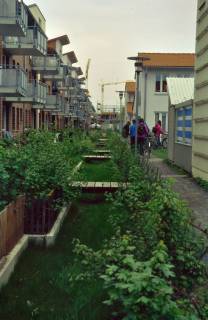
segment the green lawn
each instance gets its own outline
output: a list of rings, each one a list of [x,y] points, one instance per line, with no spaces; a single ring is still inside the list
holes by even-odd
[[[154,156],[160,158],[164,160],[168,159],[168,151],[167,149],[159,148],[155,150],[152,150],[153,157]]]
[[[108,221],[108,217],[112,209],[110,204],[104,202],[96,205],[88,205],[79,203],[81,204],[73,206],[72,212],[65,221],[55,247],[48,249],[34,247],[30,247],[22,257],[8,285],[0,294],[0,319],[5,320],[28,320],[32,319],[49,320],[103,320],[110,319],[107,309],[102,302],[104,297],[101,294],[102,283],[97,279],[91,283],[87,283],[83,286],[76,285],[72,288],[68,282],[63,284],[60,276],[64,267],[69,266],[73,272],[79,273],[80,269],[80,261],[75,262],[74,258],[72,240],[77,237],[85,244],[95,249],[101,248],[104,239],[109,238],[112,233],[112,229],[111,225]]]
[[[120,179],[118,171],[116,167],[112,161],[108,160],[107,161],[90,163],[84,163],[81,172],[83,175],[83,180],[86,181],[101,182],[120,181]]]

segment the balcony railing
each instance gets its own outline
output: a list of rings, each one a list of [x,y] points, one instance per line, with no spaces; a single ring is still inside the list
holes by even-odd
[[[60,95],[47,95],[45,109],[51,111],[56,111],[61,110],[62,104],[62,100]]]
[[[50,75],[44,74],[43,76],[45,80],[59,81],[63,81],[65,79],[66,75],[66,68],[64,66],[60,66],[59,70],[57,74],[48,74]]]
[[[27,92],[27,84],[28,84],[26,72],[20,68],[14,68],[11,66],[0,66],[0,97],[22,97],[26,96]]]
[[[33,57],[32,60],[32,66],[33,70],[38,72],[42,74],[53,75],[55,75],[59,73],[60,67],[60,59],[56,56],[50,55],[48,55],[44,57]]]
[[[46,99],[48,87],[46,84],[34,80],[30,82],[27,82],[26,92],[25,96],[21,97],[7,97],[6,96],[5,101],[12,102],[26,103],[30,103],[35,105],[35,108],[41,108],[41,104],[42,106],[46,104]]]
[[[46,55],[47,53],[47,38],[46,36],[39,28],[35,27],[30,27],[27,29],[26,36],[24,37],[18,37],[8,36],[4,37],[4,47],[10,54],[15,55],[29,55],[33,56]]]
[[[0,34],[4,36],[25,36],[28,24],[28,16],[26,7],[23,2],[24,1],[16,0],[1,0],[0,3]]]

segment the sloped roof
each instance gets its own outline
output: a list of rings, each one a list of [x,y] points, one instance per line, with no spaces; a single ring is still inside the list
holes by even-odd
[[[62,46],[70,44],[70,41],[68,35],[63,35],[58,37],[57,37],[49,40],[48,42],[49,44],[58,40],[61,42]]]
[[[194,67],[195,63],[195,54],[193,53],[139,53],[138,56],[143,56],[150,59],[151,60],[144,61],[144,67]]]
[[[136,85],[135,81],[128,81],[127,83],[126,81],[125,90],[125,91],[131,93],[135,93],[136,89]]]
[[[171,105],[176,105],[184,102],[189,100],[193,100],[194,98],[194,78],[167,78],[168,91],[170,99]]]
[[[72,52],[65,53],[64,55],[67,55],[72,64],[79,62],[78,61],[78,60],[74,51],[70,51]]]
[[[83,71],[82,71],[81,67],[77,67],[79,68],[76,68],[76,71],[78,76],[82,76],[83,75]]]

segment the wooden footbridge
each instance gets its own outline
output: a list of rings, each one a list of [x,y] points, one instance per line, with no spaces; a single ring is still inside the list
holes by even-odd
[[[77,181],[70,183],[70,187],[74,188],[78,188],[82,190],[82,192],[89,193],[103,193],[107,192],[112,193],[117,191],[120,189],[125,189],[128,187],[128,183],[110,182],[90,182]]]

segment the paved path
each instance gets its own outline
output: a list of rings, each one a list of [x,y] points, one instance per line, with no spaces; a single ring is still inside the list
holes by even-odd
[[[181,198],[185,200],[190,208],[193,210],[193,216],[196,225],[201,226],[204,230],[204,228],[208,227],[208,192],[204,191],[201,187],[197,185],[193,179],[190,176],[177,173],[176,171],[163,162],[163,160],[158,158],[153,158],[149,160],[153,167],[158,168],[163,178],[167,178],[172,177],[175,181],[173,188],[176,192],[180,194]]]

